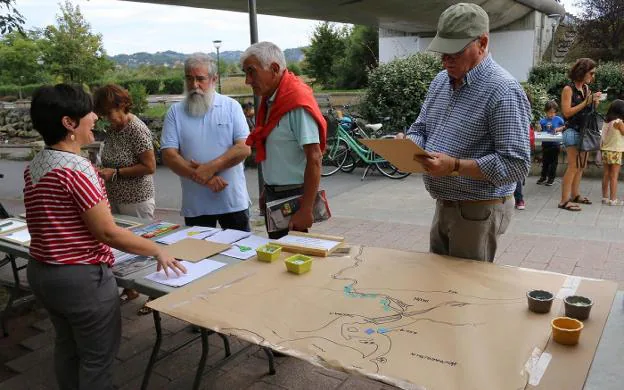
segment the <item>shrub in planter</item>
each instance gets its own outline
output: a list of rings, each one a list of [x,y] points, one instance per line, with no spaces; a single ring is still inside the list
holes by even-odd
[[[617,98],[623,99],[624,95],[624,64],[612,62],[607,62],[599,65],[596,73],[595,90],[604,90],[608,88],[608,97],[610,101]]]
[[[549,98],[560,102],[562,88],[570,81],[567,75],[571,64],[565,64],[543,63],[532,68],[529,74],[528,82],[533,85],[542,85],[548,94]]]
[[[534,126],[544,115],[544,108],[547,101],[551,100],[546,90],[542,85],[538,84],[532,84],[527,82],[522,84],[528,99],[531,104],[532,117],[531,122]]]
[[[425,53],[418,53],[406,58],[398,59],[375,68],[369,74],[368,88],[360,106],[362,114],[370,121],[375,122],[384,117],[391,118],[386,128],[388,133],[403,131],[413,123],[419,114],[421,106],[425,98],[429,85],[433,79],[443,68],[439,57]]]

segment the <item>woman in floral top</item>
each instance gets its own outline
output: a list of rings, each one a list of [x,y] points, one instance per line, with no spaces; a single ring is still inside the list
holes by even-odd
[[[141,120],[130,112],[132,101],[127,90],[117,85],[110,84],[97,89],[94,94],[94,104],[95,112],[110,123],[107,131],[101,156],[102,166],[99,170],[99,175],[104,179],[112,213],[132,216],[147,219],[153,219],[155,207],[155,193],[153,180],[156,164],[151,132]],[[121,296],[122,301],[132,300],[139,296],[137,291],[125,288]],[[146,308],[140,310],[138,314],[146,314],[150,311]]]

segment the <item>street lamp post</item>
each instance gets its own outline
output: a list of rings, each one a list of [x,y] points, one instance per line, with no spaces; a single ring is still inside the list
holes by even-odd
[[[20,76],[19,94],[19,100],[22,100],[23,98],[22,93],[22,89],[24,82],[24,76]]]
[[[562,15],[558,14],[551,14],[547,16],[549,17],[548,18],[552,20],[551,25],[552,29],[551,48],[551,62],[554,62],[555,44],[555,28],[557,25],[557,19]]]
[[[221,93],[221,83],[220,64],[220,55],[219,55],[222,42],[221,40],[214,40],[213,43],[217,53],[217,63],[218,83],[218,92]]]

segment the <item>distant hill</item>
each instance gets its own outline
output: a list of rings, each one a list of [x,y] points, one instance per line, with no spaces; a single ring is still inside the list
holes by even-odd
[[[182,64],[189,54],[180,53],[173,51],[155,52],[154,53],[140,52],[132,54],[121,54],[110,57],[116,64],[132,67],[136,67],[142,65],[156,65],[173,66]],[[299,62],[303,60],[304,56],[302,48],[292,48],[283,50],[288,63],[293,62]],[[220,60],[229,63],[234,62],[238,62],[243,51],[224,51],[220,53]],[[206,53],[216,59],[216,52]]]

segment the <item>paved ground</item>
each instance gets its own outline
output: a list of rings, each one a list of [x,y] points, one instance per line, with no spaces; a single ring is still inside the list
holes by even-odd
[[[595,202],[578,214],[556,209],[560,186],[546,187],[535,185],[536,177],[530,177],[524,190],[528,209],[517,212],[508,233],[501,240],[496,263],[549,270],[561,273],[616,280],[624,287],[624,208],[600,205],[600,182],[595,179],[584,180],[581,190]],[[355,174],[339,174],[323,180],[323,186],[327,189],[334,218],[315,227],[314,231],[344,235],[350,243],[426,252],[428,248],[428,228],[433,214],[433,201],[429,198],[419,177],[413,176],[399,182],[380,177],[371,177],[362,182]],[[234,350],[243,352],[223,366],[209,371],[204,375],[203,388],[244,389],[387,389],[392,387],[343,373],[317,368],[293,358],[277,358],[277,376],[268,376],[265,356],[255,347],[234,341]],[[0,360],[6,363],[0,371],[0,389],[55,389],[52,368],[52,347],[53,329],[42,311],[31,311],[11,321],[9,326],[12,336],[7,339],[0,339]],[[123,306],[123,340],[114,371],[115,385],[122,389],[138,389],[154,338],[152,317],[139,317],[135,313],[142,303],[141,299]],[[188,389],[193,379],[193,364],[199,360],[199,345],[195,343],[157,365],[149,389]],[[24,209],[19,198],[22,163],[0,161],[0,171],[7,175],[0,183],[0,199],[10,211],[18,212]],[[179,184],[174,176],[162,168],[156,175],[158,192],[157,205],[162,208],[176,208],[179,197]],[[167,317],[163,325],[167,335],[166,349],[175,343],[193,337],[185,323]],[[209,363],[212,367],[223,354],[222,346],[217,339],[211,341],[212,348]],[[257,200],[255,171],[251,170],[247,174],[252,199]],[[157,212],[160,218],[179,221],[180,217],[174,211],[162,209]]]

